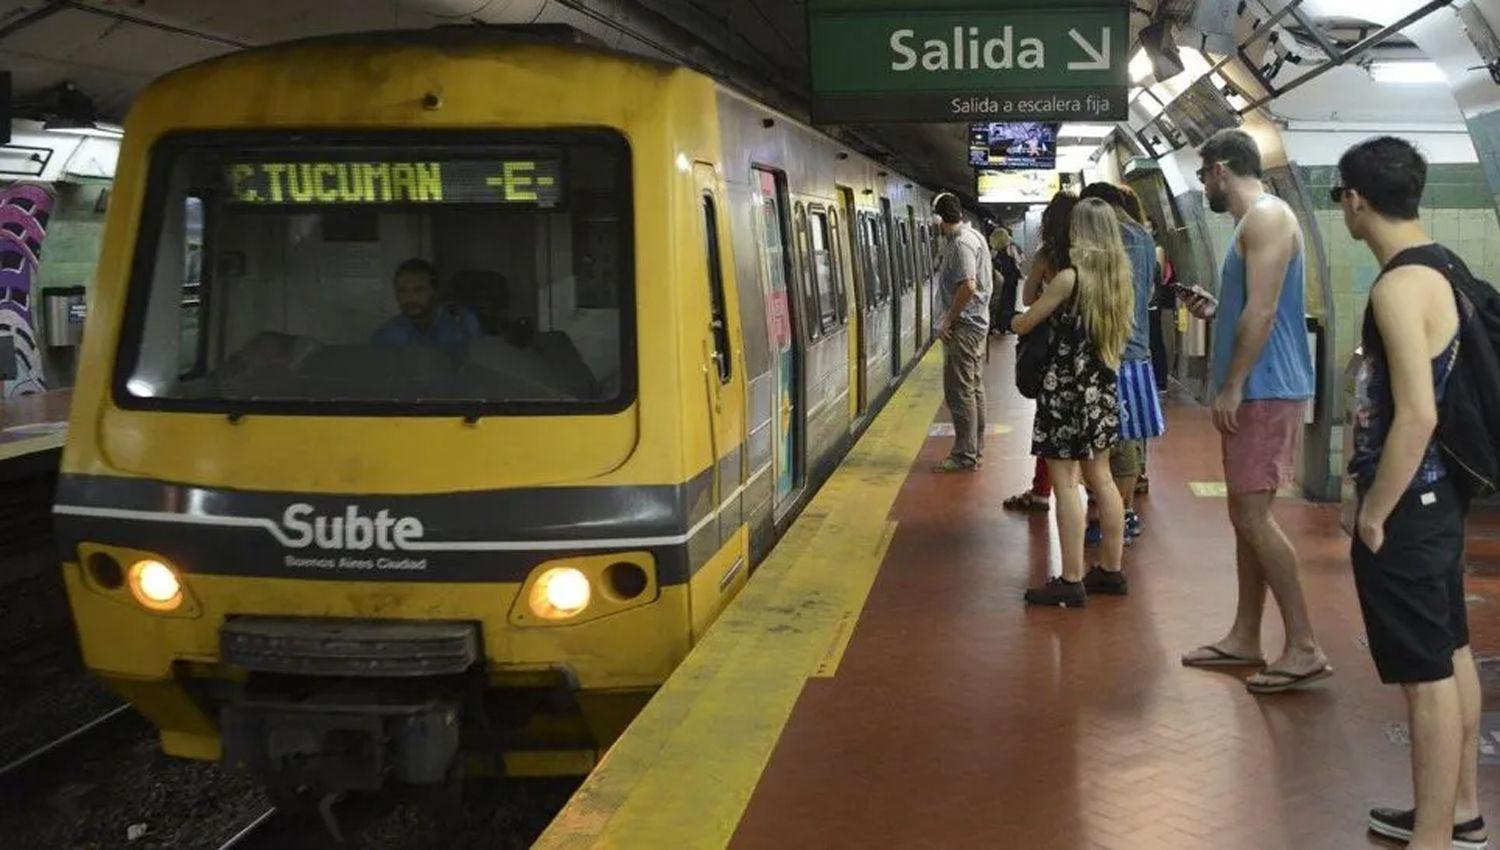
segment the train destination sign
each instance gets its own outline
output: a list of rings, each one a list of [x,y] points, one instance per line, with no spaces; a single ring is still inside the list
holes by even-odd
[[[814,121],[818,123],[1121,120],[1127,117],[1129,5],[1115,0],[1054,0],[1039,8],[1039,0],[808,0],[808,23]]]
[[[384,161],[295,161],[234,163],[225,168],[232,203],[272,206],[378,204],[524,204],[548,207],[557,205],[562,195],[561,163],[557,160],[514,159],[506,160]]]

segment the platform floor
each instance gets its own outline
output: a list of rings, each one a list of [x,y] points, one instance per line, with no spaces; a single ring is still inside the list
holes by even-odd
[[[60,449],[65,441],[72,391],[67,388],[32,395],[0,400],[0,462],[27,457],[36,454]]]
[[[1336,677],[1300,693],[1255,698],[1242,687],[1248,671],[1211,672],[1180,667],[1179,654],[1222,635],[1234,611],[1233,545],[1222,497],[1196,496],[1189,484],[1221,481],[1217,435],[1203,409],[1175,404],[1149,465],[1153,492],[1140,503],[1148,531],[1126,555],[1131,596],[1093,599],[1083,610],[1027,609],[1020,594],[1056,563],[1050,515],[1007,515],[998,502],[1029,483],[1029,403],[1012,391],[1009,342],[999,342],[988,374],[990,421],[1008,432],[990,436],[981,474],[938,476],[926,470],[945,453],[936,363],[925,360],[798,526],[817,524],[816,534],[798,528],[755,577],[746,592],[606,759],[538,844],[543,847],[930,848],[1313,850],[1398,846],[1366,835],[1363,815],[1371,804],[1407,804],[1409,753],[1399,692],[1379,684],[1366,648],[1336,506],[1284,500],[1276,514],[1303,558],[1307,595]],[[1469,584],[1476,655],[1500,657],[1500,579],[1476,576]],[[822,605],[839,575],[866,589],[843,614],[787,619],[778,609]],[[815,539],[835,520],[862,534],[876,568],[865,579],[851,540]],[[1500,766],[1480,767],[1484,809],[1500,819]],[[1487,705],[1500,713],[1500,667],[1484,662]],[[1272,606],[1264,634],[1268,654],[1280,651],[1280,626]],[[821,653],[785,639],[785,628],[807,631]],[[880,503],[882,480],[899,479],[888,510]],[[1500,764],[1500,733],[1488,740]],[[801,579],[796,593],[777,590]]]

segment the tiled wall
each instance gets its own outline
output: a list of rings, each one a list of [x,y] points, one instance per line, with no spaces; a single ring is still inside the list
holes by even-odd
[[[1470,135],[1478,154],[1481,166],[1488,178],[1488,189],[1495,194],[1493,202],[1496,209],[1500,211],[1500,110],[1495,110],[1478,116],[1469,120]]]
[[[1434,164],[1429,167],[1429,177],[1421,211],[1421,222],[1433,238],[1458,252],[1479,277],[1500,283],[1500,222],[1496,216],[1496,198],[1491,195],[1478,164]],[[1315,213],[1328,256],[1336,317],[1335,348],[1338,364],[1346,363],[1357,345],[1365,304],[1379,267],[1368,248],[1348,236],[1341,213],[1328,196],[1328,189],[1337,183],[1336,166],[1305,167],[1302,173],[1316,206]]]
[[[78,182],[52,184],[52,189],[57,195],[57,204],[48,226],[42,257],[32,289],[40,305],[43,290],[56,287],[92,286],[103,237],[104,217],[100,194],[108,191],[111,182],[102,180],[82,180]],[[68,387],[73,383],[76,351],[69,349],[57,349],[47,345],[45,353],[47,383],[50,388]],[[45,338],[48,329],[43,328],[41,334]]]

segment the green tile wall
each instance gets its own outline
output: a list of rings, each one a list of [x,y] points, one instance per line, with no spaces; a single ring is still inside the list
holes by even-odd
[[[1422,224],[1434,238],[1458,252],[1478,275],[1493,282],[1500,282],[1500,222],[1496,215],[1497,198],[1491,195],[1479,164],[1435,164],[1429,167],[1429,181],[1420,213]],[[1335,348],[1338,364],[1346,363],[1356,345],[1370,288],[1378,272],[1378,264],[1366,247],[1348,236],[1341,213],[1328,196],[1328,189],[1338,181],[1336,166],[1305,167],[1302,174],[1317,207],[1315,214],[1328,257],[1335,312]]]
[[[43,255],[37,276],[40,287],[91,285],[97,264],[103,233],[104,213],[95,211],[101,192],[107,190],[109,183],[102,181],[85,183],[54,184],[53,188],[57,195],[57,204],[48,226],[48,234],[43,246]]]
[[[1495,209],[1500,210],[1500,110],[1495,110],[1480,115],[1469,120],[1470,135],[1478,154],[1481,166],[1488,179],[1488,190],[1493,193]]]
[[[43,244],[42,259],[32,286],[40,305],[40,290],[55,287],[92,286],[101,248],[105,216],[100,201],[100,194],[108,191],[111,182],[102,180],[52,184],[58,201],[47,228],[47,237]],[[46,383],[51,388],[72,386],[76,362],[72,350],[47,347],[44,357]]]

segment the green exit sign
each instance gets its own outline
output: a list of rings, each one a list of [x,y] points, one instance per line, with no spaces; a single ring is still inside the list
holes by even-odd
[[[1002,121],[1013,120],[1122,120],[1127,116],[1129,5],[1115,0],[1054,0],[1043,5],[1031,0],[808,0],[808,25],[814,121],[821,123]]]

